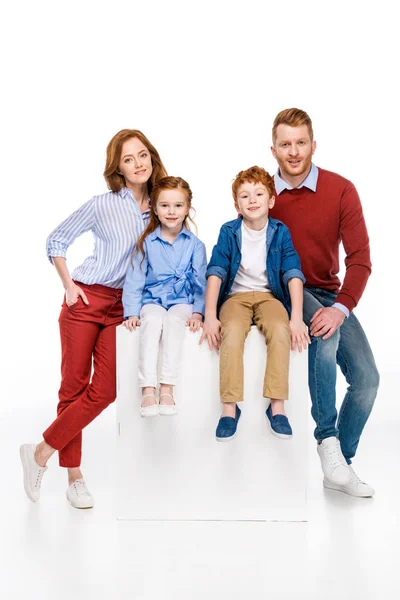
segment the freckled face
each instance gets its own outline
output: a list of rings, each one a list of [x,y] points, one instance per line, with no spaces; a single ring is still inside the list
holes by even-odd
[[[244,182],[238,189],[236,203],[236,207],[242,216],[245,223],[248,222],[250,223],[265,220],[268,216],[269,209],[273,207],[275,200],[274,196],[270,197],[267,189],[263,184],[259,183]]]

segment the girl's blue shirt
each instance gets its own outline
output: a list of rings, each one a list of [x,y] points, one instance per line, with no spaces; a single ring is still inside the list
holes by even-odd
[[[205,245],[191,232],[184,226],[175,240],[171,243],[162,238],[160,225],[156,230],[147,236],[144,242],[144,259],[141,253],[135,254],[128,267],[122,297],[125,318],[132,316],[140,316],[140,310],[144,304],[157,304],[167,309],[176,304],[193,304],[193,312],[204,315],[207,259]]]

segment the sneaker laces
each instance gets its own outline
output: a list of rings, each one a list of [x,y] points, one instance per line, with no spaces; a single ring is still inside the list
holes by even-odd
[[[77,496],[83,496],[85,495],[90,496],[90,494],[83,479],[79,479],[74,481],[73,486],[76,492]]]
[[[334,467],[344,466],[345,462],[342,455],[341,451],[340,451],[338,446],[339,442],[337,441],[334,446],[329,446],[325,448],[325,453],[333,468]]]
[[[41,482],[46,469],[42,468],[39,467],[37,471],[36,481],[35,482],[34,486],[36,489],[40,489],[41,485]]]

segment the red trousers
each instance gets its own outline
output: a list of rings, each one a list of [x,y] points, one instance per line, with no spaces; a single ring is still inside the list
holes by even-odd
[[[57,409],[57,418],[43,434],[44,440],[52,447],[59,451],[59,466],[72,468],[81,466],[82,429],[116,399],[116,327],[123,322],[122,290],[110,288],[99,284],[88,285],[76,282],[86,295],[89,302],[87,306],[79,296],[77,303],[69,307],[64,300],[59,319],[62,353],[61,374],[62,378]],[[91,378],[93,364],[93,374]]]

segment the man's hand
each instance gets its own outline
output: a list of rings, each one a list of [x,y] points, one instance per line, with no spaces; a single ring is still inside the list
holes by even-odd
[[[305,323],[300,319],[290,319],[289,325],[291,334],[291,350],[296,350],[296,345],[300,353],[304,347],[305,350],[308,344],[312,344],[308,333],[308,329]]]
[[[191,332],[195,332],[199,330],[203,325],[202,321],[203,319],[202,315],[199,313],[193,313],[186,323],[187,326],[189,326]]]
[[[310,334],[315,337],[323,336],[323,340],[330,338],[337,329],[337,328],[341,326],[345,318],[344,312],[337,308],[332,307],[318,309],[311,319]]]
[[[212,351],[214,346],[216,350],[218,350],[221,342],[221,337],[220,333],[221,327],[220,321],[216,318],[206,318],[203,327],[203,331],[199,343],[200,345],[206,337],[207,339],[210,351]]]

